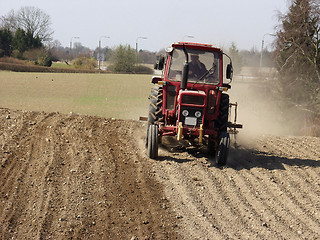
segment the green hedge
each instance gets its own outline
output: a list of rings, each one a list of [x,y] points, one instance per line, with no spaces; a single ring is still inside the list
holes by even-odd
[[[91,73],[102,72],[100,71],[91,70],[73,69],[55,68],[47,67],[32,65],[27,65],[8,63],[0,62],[0,70],[12,71],[17,72],[47,72],[66,73]]]

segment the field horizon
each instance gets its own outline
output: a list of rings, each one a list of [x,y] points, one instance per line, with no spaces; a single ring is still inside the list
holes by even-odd
[[[141,115],[146,116],[148,113],[148,97],[151,85],[151,75],[123,74],[93,74],[75,73],[71,74],[65,73],[28,73],[0,71],[0,82],[3,87],[0,91],[0,106],[19,110],[38,111],[45,111],[67,113],[73,113],[98,116],[107,118],[128,119],[137,120]]]

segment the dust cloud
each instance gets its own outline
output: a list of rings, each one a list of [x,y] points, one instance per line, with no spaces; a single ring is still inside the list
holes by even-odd
[[[244,141],[254,141],[258,136],[265,135],[298,135],[303,134],[302,125],[297,112],[293,112],[293,110],[285,109],[282,104],[281,97],[279,94],[275,94],[277,85],[276,82],[277,81],[273,74],[256,75],[251,73],[250,75],[243,75],[235,76],[232,85],[232,89],[228,92],[230,96],[230,102],[238,102],[238,109],[237,122],[243,124],[243,129],[241,129],[237,139]],[[231,119],[233,122],[235,112],[231,111]]]

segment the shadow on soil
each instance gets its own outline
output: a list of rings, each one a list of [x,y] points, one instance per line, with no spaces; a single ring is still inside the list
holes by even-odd
[[[173,161],[179,163],[191,162],[194,161],[194,158],[209,158],[209,156],[200,152],[199,149],[181,148],[174,150],[173,150],[172,146],[170,149],[166,147],[162,146],[161,148],[177,156],[177,157],[173,156],[167,156],[163,155],[158,157],[159,162],[160,161],[165,161],[163,160],[169,161]],[[177,155],[181,154],[182,153],[189,153],[187,154],[191,157],[182,157]]]
[[[236,170],[256,168],[256,167],[271,170],[279,169],[280,170],[285,170],[284,165],[304,167],[320,167],[320,161],[313,160],[309,159],[289,158],[271,155],[269,153],[253,150],[255,149],[244,149],[230,148],[228,162],[225,167],[232,168]]]
[[[289,158],[270,155],[270,153],[258,151],[253,149],[248,149],[242,148],[235,146],[230,147],[228,161],[226,165],[222,167],[218,167],[214,162],[214,157],[208,156],[206,146],[198,147],[193,146],[186,143],[178,144],[175,142],[166,142],[160,147],[171,154],[167,156],[163,155],[158,158],[159,161],[173,161],[178,163],[182,163],[194,161],[194,158],[207,158],[208,163],[210,163],[210,167],[223,168],[231,168],[237,170],[256,168],[262,168],[270,170],[285,170],[284,165],[304,167],[320,167],[320,161],[313,160],[309,159]],[[187,156],[185,157],[181,157],[181,153]]]

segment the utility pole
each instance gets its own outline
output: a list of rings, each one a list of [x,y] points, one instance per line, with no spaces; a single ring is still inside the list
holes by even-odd
[[[271,36],[277,36],[275,34],[267,33],[263,35],[262,42],[261,50],[260,57],[260,70],[262,66],[263,51],[264,47],[264,37],[268,35]]]
[[[78,39],[81,37],[71,37],[70,42],[70,62],[72,59],[72,39]]]
[[[108,36],[101,36],[99,39],[99,46],[98,61],[98,69],[101,70],[101,69],[100,65],[101,67],[101,61],[102,57],[101,52],[101,39],[104,38],[111,38]]]
[[[136,51],[138,54],[138,39],[147,39],[147,37],[138,37],[136,40]]]

